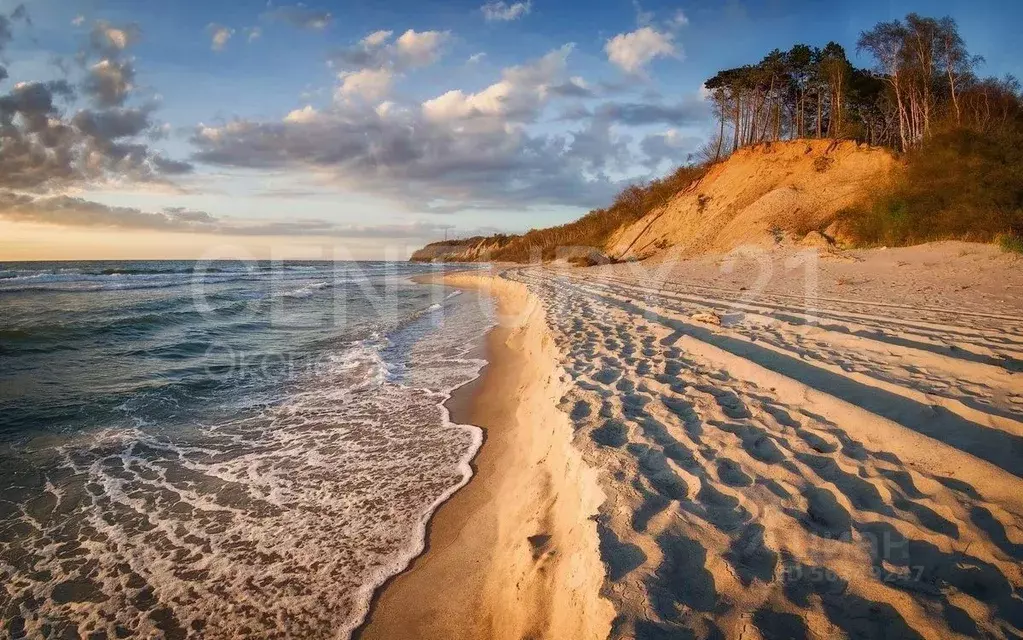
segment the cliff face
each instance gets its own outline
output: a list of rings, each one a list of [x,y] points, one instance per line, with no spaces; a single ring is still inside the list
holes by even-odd
[[[479,236],[460,240],[441,241],[429,244],[413,253],[410,260],[414,262],[474,262],[487,261],[495,251],[508,244],[510,237],[506,236],[500,236],[486,237]]]
[[[609,240],[608,254],[617,259],[642,259],[669,248],[684,255],[729,251],[741,245],[771,245],[781,236],[795,237],[834,235],[836,218],[841,211],[866,197],[891,177],[897,162],[889,151],[848,141],[801,140],[789,142],[763,144],[739,150],[725,161],[713,166],[705,176],[677,194],[664,205],[651,211],[638,221],[622,228]]]
[[[567,232],[558,238],[561,248],[573,248],[617,260],[644,259],[669,249],[685,257],[711,252],[726,252],[743,245],[771,245],[784,237],[811,244],[828,245],[841,233],[837,220],[841,211],[864,200],[894,175],[898,162],[889,151],[848,141],[801,140],[760,144],[740,150],[708,170],[706,174],[634,222],[621,226],[597,247],[578,247],[587,243]],[[479,261],[492,259],[494,253],[519,239],[528,242],[528,236],[497,236],[433,243],[414,253],[412,261]]]

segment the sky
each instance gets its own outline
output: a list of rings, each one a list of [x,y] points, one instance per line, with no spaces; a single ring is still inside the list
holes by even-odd
[[[566,222],[609,202],[624,185],[658,176],[689,160],[716,128],[702,83],[721,69],[756,62],[771,49],[838,41],[860,67],[871,63],[854,52],[858,32],[910,12],[955,18],[972,53],[984,56],[983,75],[1022,75],[1023,46],[1016,30],[1023,21],[1023,3],[1015,0],[860,0],[853,2],[814,0],[525,0],[521,1],[309,0],[306,4],[259,0],[0,0],[0,260],[219,258],[402,259],[425,242],[482,233],[515,232]]]

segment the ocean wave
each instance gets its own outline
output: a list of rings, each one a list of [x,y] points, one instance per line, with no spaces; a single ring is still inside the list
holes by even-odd
[[[280,297],[291,298],[307,298],[313,295],[317,292],[328,288],[332,286],[329,282],[318,282],[311,284],[305,285],[301,287],[278,294]]]
[[[265,282],[267,277],[258,273],[223,271],[206,273],[200,272],[130,273],[124,272],[115,272],[103,274],[67,273],[42,273],[12,277],[0,280],[0,293],[51,292],[66,292],[115,291],[157,289],[179,287],[198,284],[205,286],[249,281],[256,282]],[[297,277],[289,279],[302,279]]]
[[[76,623],[82,634],[117,626],[136,636],[152,635],[155,616],[176,630],[201,629],[210,637],[228,636],[244,627],[261,636],[344,637],[362,621],[374,590],[422,551],[428,517],[472,475],[469,463],[483,437],[477,428],[453,424],[443,404],[453,389],[476,377],[484,363],[470,357],[487,325],[482,306],[449,295],[422,299],[419,288],[398,288],[398,314],[375,303],[376,289],[344,287],[354,322],[278,328],[267,295],[309,298],[308,302],[277,303],[309,317],[331,317],[329,289],[345,276],[331,266],[295,269],[292,276],[209,289],[212,314],[199,312],[188,289],[149,295],[91,295],[5,299],[19,314],[0,330],[3,347],[74,345],[77,352],[65,362],[30,355],[10,362],[38,369],[37,392],[8,402],[16,410],[0,417],[0,435],[33,443],[35,459],[0,447],[0,464],[41,482],[26,486],[0,514],[0,525],[14,536],[0,545],[14,545],[32,571],[14,570],[27,591],[44,594],[28,635],[39,633],[38,622]],[[49,273],[109,285],[189,280],[188,274],[125,273]],[[88,574],[51,551],[84,539]],[[94,599],[69,602],[45,597],[65,582]],[[74,513],[57,508],[45,522],[32,517],[37,504],[80,504]],[[229,278],[259,278],[259,274],[231,273]]]

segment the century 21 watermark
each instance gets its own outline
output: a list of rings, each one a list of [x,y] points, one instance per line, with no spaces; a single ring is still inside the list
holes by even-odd
[[[453,303],[452,288],[445,275],[465,270],[486,278],[505,278],[531,288],[545,302],[547,314],[570,313],[573,290],[624,306],[647,320],[682,318],[700,306],[691,302],[693,282],[680,273],[684,256],[670,248],[651,261],[585,260],[585,268],[559,256],[601,256],[595,248],[568,247],[552,256],[537,251],[526,263],[500,264],[479,255],[479,262],[409,264],[405,247],[392,247],[377,261],[358,261],[341,245],[297,261],[288,247],[280,248],[281,256],[260,260],[248,255],[239,261],[239,247],[222,247],[195,263],[191,286],[195,308],[204,318],[215,321],[230,317],[230,324],[248,323],[267,332],[315,330],[353,340],[361,336],[357,328],[366,323],[381,327],[398,327],[411,318],[426,318],[439,327],[458,305],[477,304],[492,309],[493,302],[485,295],[460,297]],[[775,553],[761,535],[749,537],[732,551],[755,561],[778,565],[783,581],[825,584],[841,580],[831,565],[843,557],[871,572],[875,580],[895,585],[922,580],[926,567],[911,562],[907,540],[893,531],[875,531],[846,526],[833,531],[808,520],[781,547],[799,551],[800,563]],[[716,258],[716,273],[728,286],[703,286],[702,303],[712,297],[721,309],[752,310],[761,322],[772,322],[771,314],[761,313],[764,296],[785,296],[786,315],[799,314],[804,325],[819,322],[819,256],[816,250],[798,250],[781,256],[759,246],[742,246]],[[210,375],[325,380],[341,367],[349,367],[352,378],[359,378],[359,367],[373,365],[349,354],[339,360],[339,353],[328,349],[296,357],[287,349],[243,350],[228,338],[210,346],[206,360]],[[761,521],[759,513],[747,512],[743,524]],[[523,318],[496,316],[496,321],[518,324]],[[862,561],[865,549],[870,559],[869,568]]]
[[[428,309],[433,323],[442,325],[453,304],[448,303],[451,288],[443,285],[441,275],[468,270],[494,277],[523,280],[531,284],[565,291],[570,283],[603,274],[629,282],[628,300],[644,315],[679,306],[677,269],[683,262],[682,253],[670,248],[658,255],[657,260],[614,262],[592,247],[559,247],[555,252],[535,250],[525,263],[509,264],[493,262],[483,253],[475,263],[408,263],[409,247],[398,245],[384,247],[379,260],[360,260],[344,245],[321,247],[274,246],[268,256],[260,259],[238,246],[221,244],[207,251],[194,265],[190,286],[194,309],[205,319],[281,332],[317,329],[345,334],[371,319],[381,327],[399,326],[411,314]],[[758,246],[741,246],[718,258],[717,271],[742,285],[720,296],[728,306],[740,311],[773,288],[780,277],[793,284],[787,292],[809,325],[817,321],[819,259],[816,250],[797,251],[778,261],[769,250]],[[272,355],[239,352],[233,341],[225,338],[208,349],[209,373],[221,375],[260,375],[271,370],[291,369],[295,375],[314,374],[330,363],[293,360],[277,351]],[[584,273],[578,267],[577,256],[598,256]],[[557,303],[567,298],[553,298],[547,311],[558,314]],[[485,295],[471,298],[480,306],[492,305]],[[409,305],[410,287],[416,290],[416,305]],[[498,321],[517,322],[519,318],[501,316]]]

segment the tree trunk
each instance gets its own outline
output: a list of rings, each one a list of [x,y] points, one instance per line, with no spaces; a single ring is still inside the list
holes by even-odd
[[[953,103],[956,119],[957,126],[961,126],[961,112],[956,89],[955,76],[951,63],[949,63],[948,74],[950,86],[951,98]]]
[[[819,140],[822,136],[822,92],[818,88],[817,95],[818,100],[817,109],[816,136]]]
[[[719,161],[721,156],[724,132],[725,111],[723,102],[721,103],[720,118],[720,128],[715,157],[715,162]]]
[[[896,73],[890,80],[894,87],[896,95],[899,118],[899,122],[900,138],[903,152],[908,150],[906,124],[907,126],[905,109],[898,76]]]
[[[733,153],[737,151],[739,147],[740,125],[740,105],[741,95],[737,91],[735,94],[735,125],[734,130]]]

